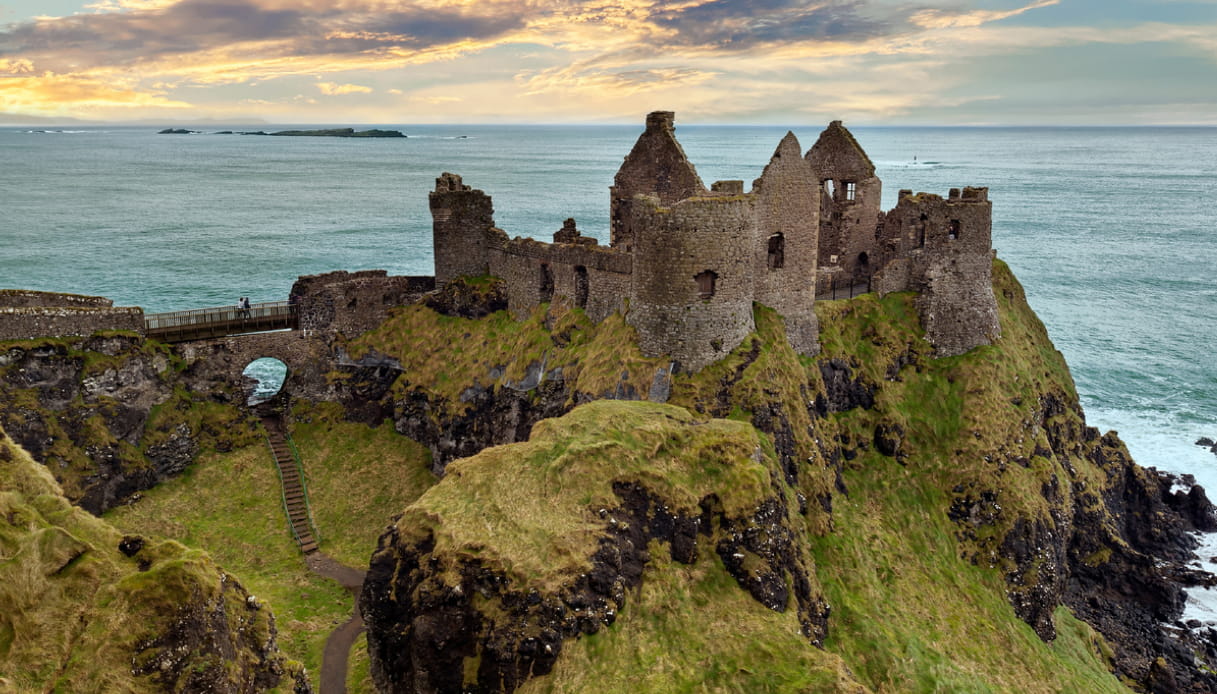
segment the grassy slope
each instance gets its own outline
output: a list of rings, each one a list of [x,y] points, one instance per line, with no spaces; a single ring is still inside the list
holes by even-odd
[[[44,466],[37,464],[0,433],[0,606],[0,691],[31,691],[36,690],[138,692],[161,690],[164,686],[131,674],[132,663],[144,663],[160,649],[144,650],[149,640],[167,632],[184,606],[220,605],[237,599],[223,610],[233,633],[239,628],[260,645],[268,641],[270,624],[266,610],[247,611],[241,593],[230,589],[223,574],[206,554],[171,541],[150,541],[131,559],[118,552],[123,533],[69,503]],[[247,668],[258,656],[238,651],[228,663],[187,649],[172,656],[196,671],[211,667],[235,671],[237,658]]]
[[[334,627],[349,618],[354,605],[351,595],[335,583],[310,573],[290,536],[280,499],[279,482],[268,448],[261,444],[225,454],[209,453],[178,478],[148,491],[139,502],[109,512],[106,519],[129,532],[173,538],[188,546],[205,548],[275,612],[281,650],[304,664],[316,688],[324,642]],[[331,407],[298,409],[302,421],[293,436],[304,463],[314,516],[322,537],[322,550],[351,566],[364,567],[386,523],[433,482],[424,448],[395,434],[388,426],[375,429],[339,421]]]
[[[1047,444],[1033,421],[1041,392],[1076,398],[1068,371],[1007,269],[1000,262],[995,269],[995,288],[1001,310],[1003,337],[997,345],[979,348],[959,357],[939,360],[917,359],[890,382],[882,369],[910,342],[902,333],[914,327],[910,296],[892,295],[880,302],[870,295],[848,302],[833,302],[820,307],[825,357],[858,358],[871,383],[882,383],[875,410],[835,414],[829,422],[856,442],[869,440],[877,423],[899,424],[905,431],[906,465],[863,445],[843,475],[850,494],[834,501],[835,533],[814,541],[822,581],[835,609],[828,647],[841,654],[866,684],[883,691],[1126,691],[1106,669],[1101,638],[1062,608],[1057,610],[1058,639],[1047,646],[1011,611],[1001,571],[975,566],[960,554],[989,558],[979,546],[962,548],[946,512],[956,487],[1000,490],[999,503],[1006,511],[987,532],[999,540],[1015,517],[1049,518],[1041,485],[1054,475],[1068,479],[1059,464],[1032,455],[1036,445]],[[1027,467],[998,465],[997,459],[1020,453],[1032,460]],[[1082,478],[1102,477],[1079,457],[1071,461]]]

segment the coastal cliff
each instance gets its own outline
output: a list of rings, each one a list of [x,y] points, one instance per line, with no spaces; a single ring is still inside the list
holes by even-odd
[[[495,447],[448,465],[447,474],[382,536],[361,598],[376,683],[383,691],[568,691],[770,686],[772,690],[895,691],[942,688],[958,691],[1215,691],[1213,632],[1179,625],[1185,583],[1208,580],[1187,566],[1196,542],[1187,533],[1213,528],[1213,511],[1201,490],[1172,491],[1175,479],[1134,465],[1116,434],[1087,427],[1067,368],[1004,263],[993,270],[1003,338],[957,357],[931,359],[912,293],[817,304],[823,350],[814,360],[791,350],[775,313],[757,307],[757,330],[723,361],[658,388],[669,404],[582,402],[607,396],[636,400],[651,394],[663,364],[632,354],[629,344],[611,337],[613,358],[596,365],[608,328],[578,325],[560,309],[542,310],[507,334],[492,319],[436,319],[411,306],[351,346],[399,364],[371,387],[367,369],[348,370],[352,391],[376,396],[375,413],[418,436],[439,451],[454,439],[467,450],[506,442],[497,422],[511,412],[519,444]],[[456,367],[443,379],[428,379],[428,361],[443,358]],[[565,416],[533,424],[525,412]],[[368,417],[367,399],[353,415]]]
[[[312,358],[330,357],[288,379],[297,406],[282,409],[301,436],[327,552],[372,559],[359,606],[368,625],[368,675],[382,691],[597,691],[711,689],[762,691],[1217,691],[1213,630],[1179,623],[1186,586],[1213,580],[1193,567],[1194,531],[1214,529],[1213,510],[1202,489],[1134,464],[1117,435],[1087,427],[1069,372],[1005,264],[996,262],[992,274],[1002,338],[959,355],[935,359],[913,292],[816,303],[821,353],[801,356],[788,342],[780,314],[755,304],[754,329],[727,357],[694,373],[673,373],[671,361],[644,356],[622,314],[596,321],[558,301],[518,319],[507,313],[494,278],[468,278],[389,312],[385,320],[357,337],[327,336]],[[289,551],[271,569],[254,548],[231,575],[197,553],[155,538],[175,531],[184,503],[224,505],[226,524],[283,530],[276,506],[240,496],[249,487],[274,488],[254,458],[259,440],[239,383],[224,383],[245,352],[172,349],[134,335],[111,333],[91,337],[10,342],[0,352],[0,416],[11,437],[63,484],[70,500],[95,513],[125,502],[114,521],[145,540],[131,561],[186,552],[202,605],[253,606],[236,586],[247,573],[260,594],[281,590],[257,615],[292,611],[282,629],[295,657],[315,663],[323,630],[305,615],[324,602],[337,615],[344,608],[320,585],[299,592]],[[131,599],[157,602],[149,623],[179,608],[133,577]],[[250,539],[194,521],[217,531],[196,533],[197,542],[247,546]],[[11,659],[25,629],[0,625],[0,644]],[[361,507],[344,511],[352,486],[403,493],[361,495]],[[250,675],[235,691],[265,690],[270,675]],[[24,539],[0,546],[10,563]],[[213,487],[205,498],[189,493],[193,482]],[[228,643],[223,621],[212,644]]]
[[[164,691],[185,692],[312,691],[298,666],[291,665],[277,649],[275,620],[266,607],[204,553],[170,541],[127,535],[69,503],[46,469],[35,462],[0,430],[0,605],[0,691]]]

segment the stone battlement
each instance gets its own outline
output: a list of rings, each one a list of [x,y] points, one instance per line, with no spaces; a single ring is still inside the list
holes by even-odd
[[[804,355],[818,352],[818,326],[814,311],[815,291],[827,282],[872,283],[881,291],[919,291],[923,321],[938,356],[957,354],[997,337],[996,307],[989,281],[991,258],[991,209],[986,188],[952,189],[947,197],[901,191],[896,209],[880,213],[881,184],[867,155],[840,121],[832,121],[805,156],[792,132],[783,138],[761,176],[747,192],[741,180],[717,181],[707,190],[675,137],[675,113],[660,110],[647,115],[646,126],[610,186],[611,240],[607,248],[581,235],[570,218],[550,243],[509,236],[494,225],[491,198],[450,173],[441,174],[430,196],[438,286],[464,275],[492,274],[504,280],[510,311],[522,316],[543,302],[568,301],[597,321],[628,306],[627,321],[637,329],[642,350],[651,356],[668,355],[686,370],[697,370],[729,353],[753,330],[752,306],[755,301],[773,307],[783,316],[791,343]]]

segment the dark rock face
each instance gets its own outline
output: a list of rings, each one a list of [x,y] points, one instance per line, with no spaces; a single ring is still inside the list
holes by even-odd
[[[31,343],[29,347],[12,347],[0,357],[0,423],[12,438],[55,473],[77,504],[98,515],[134,492],[148,488],[183,467],[182,457],[192,458],[197,446],[192,442],[181,442],[175,455],[166,451],[156,456],[152,467],[131,465],[123,445],[139,446],[151,409],[169,398],[173,387],[162,377],[169,365],[165,355],[144,349],[141,337],[112,336],[80,339],[71,349],[61,342]],[[89,459],[92,469],[82,472],[64,472],[74,464],[56,444],[57,435],[66,437],[71,447]],[[88,367],[82,353],[108,360],[106,367]]]
[[[488,569],[475,558],[466,558],[451,566],[447,557],[435,556],[432,537],[411,543],[402,538],[394,525],[381,538],[360,596],[360,609],[367,624],[374,679],[379,690],[389,692],[511,692],[532,677],[549,674],[566,640],[611,626],[626,603],[628,593],[639,584],[650,557],[647,544],[655,539],[667,544],[672,560],[686,565],[696,561],[702,545],[719,538],[712,546],[741,587],[772,610],[783,611],[790,605],[792,592],[804,634],[818,644],[827,632],[828,607],[812,593],[807,568],[801,564],[780,492],[762,504],[750,518],[728,518],[713,495],[702,500],[700,516],[673,514],[664,500],[639,484],[619,482],[613,488],[622,505],[597,511],[604,528],[588,571],[552,592],[541,592]],[[466,658],[481,654],[474,683],[463,667]],[[451,587],[442,578],[455,570],[460,584]],[[753,560],[751,571],[742,566],[746,551]]]

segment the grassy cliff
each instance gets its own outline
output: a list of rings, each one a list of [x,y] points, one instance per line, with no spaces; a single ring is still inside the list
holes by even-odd
[[[357,345],[402,359],[403,375],[391,385],[387,410],[426,392],[435,419],[459,417],[470,387],[497,393],[539,361],[562,369],[564,388],[532,398],[565,397],[565,416],[534,425],[528,443],[494,447],[457,463],[382,538],[361,603],[370,626],[371,671],[382,687],[422,681],[428,686],[573,691],[1119,691],[1148,685],[1164,667],[1182,682],[1205,677],[1189,659],[1171,662],[1169,638],[1130,638],[1130,624],[1169,610],[1131,598],[1109,611],[1125,621],[1098,619],[1089,606],[1114,582],[1146,582],[1178,595],[1152,562],[1179,560],[1138,539],[1142,526],[1178,527],[1160,482],[1131,462],[1119,441],[1087,427],[1067,368],[1004,263],[995,264],[994,287],[1002,318],[1002,339],[957,357],[933,359],[910,294],[820,303],[822,353],[813,359],[797,356],[786,343],[778,315],[757,306],[757,331],[723,361],[672,381],[668,404],[581,402],[615,381],[638,378],[633,393],[644,397],[658,360],[645,360],[611,332],[629,327],[585,324],[577,311],[541,308],[527,321],[511,322],[501,314],[478,320],[437,316],[418,306],[403,311]],[[457,345],[449,369],[442,360],[447,345]],[[1117,577],[1099,587],[1092,571]]]
[[[68,502],[47,471],[0,431],[0,606],[0,689],[7,691],[99,691],[120,692],[291,689],[296,670],[277,650],[274,619],[259,598],[249,594],[237,579],[218,567],[207,554],[170,541],[125,534]]]

